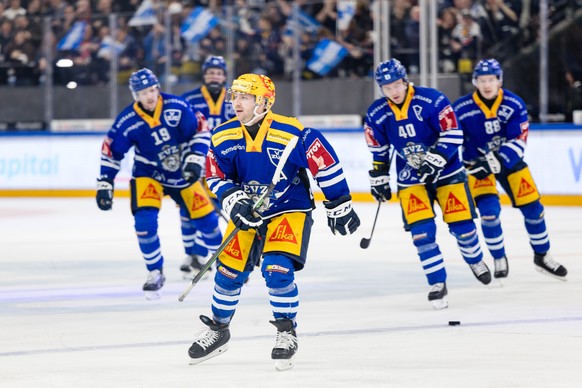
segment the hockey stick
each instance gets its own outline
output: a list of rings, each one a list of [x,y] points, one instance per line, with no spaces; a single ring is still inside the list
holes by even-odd
[[[372,229],[369,238],[362,238],[360,242],[360,246],[362,249],[366,249],[369,247],[375,228],[379,213],[382,202],[379,201],[374,220]],[[389,163],[391,165],[394,158],[396,152],[393,148]]]
[[[372,229],[369,238],[362,238],[360,243],[360,247],[363,249],[367,249],[369,247],[375,228],[379,213],[382,202],[378,202],[378,205],[375,216]]]
[[[256,212],[262,205],[266,199],[272,192],[277,184],[280,180],[282,171],[292,151],[295,147],[299,139],[299,138],[295,136],[287,144],[281,155],[271,182],[264,193],[260,196],[253,206],[253,212]],[[200,270],[186,290],[181,294],[178,300],[182,302],[198,282],[208,270],[212,266],[219,256],[234,238],[240,229],[241,228],[235,227],[228,236],[224,239],[222,243],[204,266]]]

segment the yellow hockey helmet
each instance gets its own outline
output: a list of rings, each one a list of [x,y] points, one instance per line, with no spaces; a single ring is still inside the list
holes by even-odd
[[[248,73],[240,76],[234,81],[229,91],[228,101],[232,101],[235,93],[240,93],[255,95],[255,102],[257,106],[264,104],[265,112],[270,110],[275,101],[275,86],[271,79],[267,76]]]

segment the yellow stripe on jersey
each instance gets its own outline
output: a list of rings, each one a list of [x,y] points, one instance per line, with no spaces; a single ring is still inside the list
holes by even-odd
[[[261,152],[262,148],[262,144],[265,138],[271,124],[273,120],[271,112],[268,112],[263,121],[254,139],[250,135],[245,127],[243,126],[244,130],[244,134],[246,141],[246,152]]]
[[[286,146],[293,137],[295,137],[294,135],[288,132],[283,131],[271,128],[270,128],[267,134],[266,140],[269,141],[281,144],[285,146]]]
[[[395,121],[404,120],[408,120],[408,112],[410,104],[414,95],[414,88],[410,83],[408,89],[408,90],[401,109],[389,99],[387,97],[388,104],[395,116]]]
[[[476,90],[473,94],[472,97],[476,104],[480,109],[483,113],[487,119],[496,118],[497,116],[497,112],[503,98],[503,89],[499,89],[499,93],[492,106],[490,110],[485,103],[480,99]]]
[[[163,101],[161,96],[159,96],[154,112],[153,117],[151,116],[143,110],[142,110],[137,101],[133,103],[133,107],[136,113],[148,124],[150,128],[154,128],[162,124],[160,119],[163,105]]]
[[[215,103],[205,85],[201,87],[201,92],[208,106],[210,115],[220,115],[222,106],[226,95],[226,90],[227,89],[223,88]]]
[[[220,131],[212,135],[212,143],[215,147],[221,144],[222,142],[230,140],[237,140],[243,138],[243,132],[241,127],[237,127],[226,130]]]
[[[303,131],[304,130],[304,126],[300,123],[298,119],[294,117],[289,117],[280,115],[273,113],[272,115],[273,121],[277,122],[278,123],[289,125],[299,129],[299,131]]]

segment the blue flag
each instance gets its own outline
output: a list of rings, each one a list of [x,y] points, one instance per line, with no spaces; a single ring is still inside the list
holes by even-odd
[[[299,30],[315,35],[321,26],[321,24],[314,18],[303,10],[299,10],[298,15]],[[286,25],[284,33],[286,35],[292,35],[294,26],[294,19],[290,16]]]
[[[150,0],[144,0],[135,13],[133,17],[129,20],[128,25],[132,27],[142,26],[147,25],[154,25],[157,21],[156,14],[153,6],[153,2]]]
[[[348,50],[338,43],[328,39],[324,39],[319,42],[315,48],[312,56],[307,63],[307,68],[323,77],[327,74],[348,54]]]
[[[195,7],[186,20],[182,23],[181,30],[181,36],[190,42],[194,43],[205,37],[211,29],[218,25],[219,19],[215,16],[207,9],[203,7]]]
[[[83,39],[85,32],[86,22],[82,21],[77,21],[71,28],[63,38],[59,41],[57,45],[57,49],[65,51],[78,49]]]

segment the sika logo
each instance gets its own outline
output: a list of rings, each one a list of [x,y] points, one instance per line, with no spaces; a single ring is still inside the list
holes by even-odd
[[[239,241],[238,240],[238,236],[234,236],[236,237],[226,246],[224,252],[233,258],[237,260],[243,260],[242,253],[240,247]]]
[[[209,203],[207,199],[203,196],[195,192],[194,194],[192,210],[194,211],[202,208],[208,204]]]
[[[428,209],[428,206],[421,200],[413,194],[412,195],[411,193],[410,198],[408,205],[407,214],[411,214],[420,211]]]
[[[274,232],[270,237],[269,242],[279,241],[282,242],[287,242],[297,244],[297,240],[289,223],[285,217],[281,222],[276,228]]]
[[[161,200],[161,198],[155,187],[150,183],[145,190],[140,198],[143,199],[150,199]]]
[[[492,183],[489,177],[485,177],[487,178],[481,180],[477,179],[474,184],[473,187],[475,189],[483,187],[489,187],[493,186],[493,181]]]
[[[460,200],[451,192],[448,197],[444,213],[449,214],[457,212],[465,211],[467,210],[466,208]]]
[[[533,186],[523,178],[522,177],[519,187],[519,191],[517,196],[518,198],[529,195],[530,194],[534,192],[535,192],[535,190]]]

